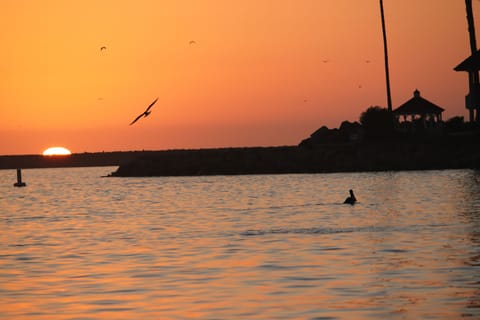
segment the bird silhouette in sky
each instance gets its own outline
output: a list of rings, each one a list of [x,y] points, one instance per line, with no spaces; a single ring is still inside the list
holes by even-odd
[[[189,40],[189,45],[193,45],[196,44],[196,41],[192,40],[190,42]]]
[[[106,46],[102,46],[100,49],[100,51],[106,50],[108,48]]]
[[[132,125],[136,122],[141,118],[143,117],[147,117],[151,112],[150,110],[155,103],[157,102],[158,98],[158,96],[147,108],[144,112],[135,118],[130,124],[131,125]]]

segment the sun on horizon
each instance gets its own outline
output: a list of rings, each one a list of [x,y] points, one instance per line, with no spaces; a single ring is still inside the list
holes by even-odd
[[[51,147],[43,151],[42,155],[45,156],[49,156],[66,155],[71,155],[71,151],[63,147]]]

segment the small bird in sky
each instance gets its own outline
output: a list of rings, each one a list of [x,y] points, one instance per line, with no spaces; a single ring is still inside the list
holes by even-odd
[[[136,122],[141,118],[143,117],[147,117],[151,112],[150,110],[155,103],[157,102],[158,98],[158,96],[147,108],[144,112],[135,118],[130,124],[131,125],[132,125]]]
[[[196,41],[192,40],[190,42],[189,40],[189,45],[193,45],[196,44]]]
[[[108,48],[106,46],[102,46],[100,49],[100,51],[106,50]]]

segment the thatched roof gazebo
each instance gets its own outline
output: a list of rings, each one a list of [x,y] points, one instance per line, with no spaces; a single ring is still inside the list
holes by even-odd
[[[436,127],[442,120],[442,114],[444,109],[438,106],[424,98],[420,96],[420,91],[415,89],[413,97],[403,104],[394,110],[393,109],[393,113],[397,121],[398,122],[402,122],[402,117],[405,123],[409,122],[409,117],[411,123],[420,122],[424,128],[431,127]]]

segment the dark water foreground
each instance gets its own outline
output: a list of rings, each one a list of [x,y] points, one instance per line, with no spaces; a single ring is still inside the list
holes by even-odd
[[[0,193],[0,320],[105,320],[160,319],[164,320],[215,319],[240,320],[380,320],[426,319],[431,320],[480,319],[480,172],[475,170],[445,170],[282,175],[254,175],[101,179],[115,167],[35,169],[25,170],[27,188],[13,188],[10,182],[13,172],[0,170]],[[358,201],[354,206],[342,204],[349,187],[355,190]]]
[[[279,147],[237,148],[161,151],[138,156],[137,158],[120,166],[112,175],[120,177],[139,176],[181,176],[214,175],[262,174],[315,173],[368,171],[413,170],[480,168],[480,143],[475,141],[464,142],[460,140],[451,141],[403,142],[389,143],[383,142],[375,143],[318,145],[310,148],[291,146]]]

